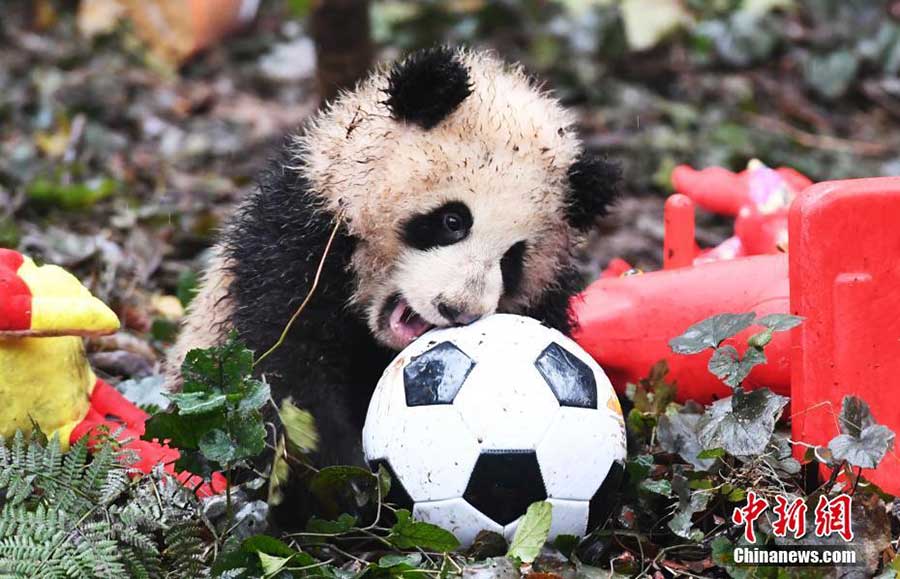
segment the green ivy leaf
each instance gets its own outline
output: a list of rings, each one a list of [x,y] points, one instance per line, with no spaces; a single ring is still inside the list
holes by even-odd
[[[692,518],[694,514],[704,510],[709,502],[710,493],[692,490],[686,477],[681,472],[675,471],[672,477],[672,488],[679,500],[677,510],[668,523],[669,528],[677,535],[690,540],[697,541],[702,539],[703,533],[693,528]]]
[[[255,535],[245,540],[241,545],[240,552],[252,555],[256,555],[259,560],[262,571],[266,573],[266,577],[275,577],[285,566],[297,567],[314,565],[318,562],[309,554],[294,549],[279,539],[266,535]]]
[[[392,486],[392,477],[389,471],[381,463],[376,474],[377,478],[378,490],[382,499],[388,496]]]
[[[29,199],[38,203],[48,205],[56,205],[66,209],[79,209],[88,207],[116,193],[122,184],[112,179],[98,177],[75,183],[65,183],[60,180],[41,178],[37,178],[26,186],[25,190]]]
[[[654,459],[652,455],[644,454],[628,458],[626,465],[626,471],[629,480],[635,482],[643,480],[649,476],[652,470],[654,463]]]
[[[311,10],[312,0],[287,0],[287,5],[292,17],[298,20],[304,20],[308,17]]]
[[[146,423],[143,439],[148,440],[170,441],[171,445],[180,449],[197,449],[202,436],[212,429],[224,427],[225,419],[224,414],[212,414],[194,415],[189,417],[171,413],[159,413],[152,416]]]
[[[645,439],[649,439],[657,422],[656,417],[641,412],[635,408],[632,408],[627,415],[626,422],[629,431],[634,434]]]
[[[885,426],[877,424],[867,403],[857,396],[845,396],[842,402],[842,408],[839,418],[839,425],[842,433],[829,442],[828,447],[833,459],[837,461],[845,461],[854,466],[865,468],[875,468],[889,450],[893,447],[895,436],[894,432]]]
[[[174,463],[176,471],[186,471],[199,476],[208,481],[211,479],[213,473],[219,469],[217,463],[213,463],[209,460],[198,449],[189,449],[179,448],[180,456]]]
[[[698,470],[707,470],[715,464],[716,456],[701,456],[705,452],[701,446],[698,433],[698,425],[702,415],[681,412],[670,415],[664,415],[659,418],[657,429],[657,439],[660,445],[665,451],[677,454]]]
[[[205,349],[196,349],[189,352],[182,366],[183,391],[169,395],[175,409],[173,413],[156,415],[148,421],[145,439],[169,440],[173,445],[185,450],[198,449],[204,460],[228,467],[236,462],[256,456],[265,449],[266,431],[259,409],[271,399],[268,384],[252,378],[253,354],[237,340],[233,332],[223,345]],[[189,462],[201,465],[200,457],[183,455],[179,463],[183,466]]]
[[[421,563],[423,558],[420,553],[412,553],[410,554],[394,554],[382,556],[378,561],[378,567],[382,569],[388,569],[395,568],[399,566],[405,567],[411,569],[417,568]]]
[[[766,363],[767,360],[762,350],[750,346],[742,359],[736,349],[729,345],[716,348],[708,363],[708,370],[731,388],[735,388],[743,382],[755,366]]]
[[[285,429],[286,437],[293,447],[303,453],[310,453],[318,449],[319,438],[314,419],[311,413],[296,406],[287,398],[282,404],[278,414]]]
[[[804,321],[804,317],[787,314],[776,314],[769,314],[760,318],[755,323],[764,326],[774,332],[786,331],[798,326]]]
[[[152,321],[150,329],[150,333],[153,340],[169,344],[174,342],[177,337],[179,329],[179,325],[177,322],[163,318],[157,318]]]
[[[855,437],[859,437],[865,428],[876,424],[874,417],[868,404],[862,399],[858,397],[848,395],[843,398],[841,411],[839,415],[839,425],[841,433]]]
[[[267,535],[254,535],[244,540],[241,546],[241,550],[250,553],[257,553],[262,552],[270,555],[284,557],[291,557],[302,554],[277,538]]]
[[[188,306],[198,292],[199,282],[199,278],[196,272],[191,270],[184,270],[179,276],[177,283],[175,294],[184,308]]]
[[[675,399],[676,389],[675,385],[667,381],[668,367],[666,360],[661,360],[652,367],[649,376],[640,380],[637,384],[628,384],[628,397],[634,404],[634,409],[642,413],[657,416],[663,414],[670,403]]]
[[[392,528],[387,538],[395,547],[402,549],[411,549],[418,548],[431,551],[444,552],[452,551],[459,547],[460,543],[452,533],[433,524],[411,520],[409,510],[401,509],[396,512],[397,521]]]
[[[698,458],[705,459],[710,459],[719,458],[723,457],[726,453],[724,449],[720,448],[713,448],[704,450],[698,454]]]
[[[254,553],[249,553],[239,548],[222,551],[216,559],[212,568],[212,577],[222,577],[220,576],[233,577],[236,579],[258,579],[261,575],[262,571],[260,564],[259,557]]]
[[[836,99],[842,96],[853,86],[858,74],[861,64],[859,56],[848,50],[843,49],[824,54],[812,53],[805,58],[803,64],[803,72],[806,83],[826,99]]]
[[[554,547],[560,551],[565,557],[570,558],[575,549],[578,545],[580,541],[579,537],[569,534],[560,534],[555,538],[553,543]]]
[[[261,409],[269,400],[271,396],[269,385],[263,381],[250,379],[246,381],[244,390],[241,394],[237,409],[239,413],[246,414]]]
[[[203,349],[195,349],[188,352],[182,365],[183,392],[190,392],[199,391],[232,393],[242,391],[245,379],[252,374],[253,364],[253,353],[237,340],[234,331],[224,345]]]
[[[224,409],[227,401],[225,394],[199,391],[179,393],[165,394],[175,405],[178,409],[180,414],[186,415],[213,412]]]
[[[546,501],[533,503],[529,506],[524,517],[520,520],[508,552],[506,556],[528,563],[533,562],[548,538],[552,519],[552,504]]]
[[[368,480],[373,478],[373,473],[367,469],[355,466],[329,466],[320,470],[310,481],[310,489],[314,492],[318,489],[330,488],[331,487],[355,483],[361,480]]]
[[[875,468],[894,445],[895,434],[885,425],[874,425],[864,428],[858,437],[845,434],[841,434],[831,440],[828,445],[834,459],[838,461],[846,461],[851,465],[864,468]]]
[[[237,446],[225,430],[221,429],[215,429],[206,433],[200,440],[199,445],[199,449],[209,460],[224,464],[234,461],[237,454]]]
[[[757,577],[756,572],[757,568],[754,566],[749,566],[739,565],[735,563],[733,553],[735,545],[724,536],[719,536],[714,539],[711,544],[712,558],[713,562],[726,570],[729,576],[735,579],[752,579]]]
[[[288,558],[275,556],[262,552],[258,552],[257,555],[260,560],[261,568],[268,578],[277,574],[287,565],[291,558]]]
[[[801,469],[801,465],[797,460],[793,458],[793,451],[791,445],[787,436],[776,433],[771,439],[762,457],[764,462],[770,465],[772,468],[789,475],[793,475],[799,473]]]
[[[738,387],[733,396],[714,402],[707,410],[698,424],[700,444],[705,448],[723,448],[727,453],[736,456],[758,455],[765,449],[773,434],[776,421],[788,399],[773,393],[767,388],[758,389],[747,393]]]
[[[208,459],[224,465],[253,457],[262,452],[265,448],[266,431],[261,418],[257,416],[233,423],[231,432],[220,428],[209,431],[200,440],[198,448]]]
[[[261,453],[265,450],[265,443],[267,434],[264,423],[261,416],[257,413],[255,416],[247,417],[237,420],[232,426],[232,431],[237,450],[236,459],[241,460],[251,458]]]
[[[282,504],[284,497],[283,489],[291,478],[291,470],[286,457],[285,442],[284,437],[280,436],[277,441],[269,479],[267,497],[266,501],[272,507]]]
[[[663,496],[667,497],[671,496],[672,490],[671,484],[668,480],[664,480],[646,480],[642,481],[639,488],[646,491]]]
[[[732,314],[728,313],[715,315],[691,326],[681,335],[669,341],[669,345],[674,353],[687,355],[698,353],[708,348],[716,348],[725,340],[734,336],[751,325],[756,317],[754,312],[742,314]]]
[[[330,534],[340,534],[348,532],[357,525],[357,518],[343,512],[336,520],[329,520],[313,517],[307,522],[306,531],[311,533]]]

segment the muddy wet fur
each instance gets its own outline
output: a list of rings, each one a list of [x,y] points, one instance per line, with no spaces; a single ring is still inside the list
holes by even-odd
[[[491,57],[442,48],[412,56],[377,76],[306,124],[302,134],[291,137],[260,178],[259,190],[244,201],[223,233],[217,252],[221,265],[207,270],[205,283],[170,362],[174,368],[188,346],[219,341],[230,328],[236,330],[240,339],[259,355],[275,344],[291,316],[307,295],[335,225],[337,211],[346,211],[325,261],[317,291],[280,346],[256,367],[271,385],[276,403],[288,398],[313,414],[320,436],[320,450],[310,459],[318,466],[362,463],[361,432],[372,391],[395,352],[380,343],[372,329],[371,304],[360,303],[361,284],[375,283],[359,275],[360,264],[386,259],[384,253],[398,233],[383,213],[401,210],[411,214],[434,209],[429,196],[403,198],[400,209],[386,204],[380,213],[364,214],[366,188],[344,191],[340,183],[364,180],[368,174],[343,157],[340,148],[353,139],[372,139],[375,152],[379,135],[408,131],[423,140],[439,134],[462,148],[472,129],[447,123],[479,121],[477,102],[487,102],[478,92],[477,78],[506,75],[522,101],[543,106],[517,129],[500,126],[512,135],[523,135],[532,123],[554,123],[531,143],[520,140],[509,144],[513,160],[538,174],[546,170],[548,183],[524,183],[546,191],[529,212],[529,198],[522,198],[523,219],[538,219],[545,214],[552,222],[546,243],[510,239],[502,261],[504,293],[496,310],[531,316],[568,334],[573,326],[568,307],[570,299],[584,284],[571,258],[571,243],[603,215],[615,198],[619,174],[617,166],[584,152],[571,127],[571,119],[557,103],[542,93],[517,69],[510,70]],[[300,527],[312,510],[301,483],[289,486],[277,520],[282,527]],[[488,203],[474,219],[496,214],[489,203],[506,207],[518,193],[507,191],[511,199],[472,197],[469,204]],[[487,179],[501,180],[513,172],[493,157],[480,158],[491,171]],[[362,106],[391,114],[365,117],[371,128],[359,121]],[[509,224],[503,212],[491,226],[501,236]],[[511,105],[502,110],[514,124],[520,107]],[[344,180],[336,163],[341,159],[354,174]],[[492,129],[481,128],[487,132],[481,143],[493,143]],[[550,151],[546,141],[560,143],[560,151]],[[323,151],[330,151],[336,161],[322,160]],[[340,131],[328,131],[335,122]]]

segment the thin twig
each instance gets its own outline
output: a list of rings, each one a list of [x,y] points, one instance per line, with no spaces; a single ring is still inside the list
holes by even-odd
[[[857,488],[861,479],[862,467],[860,466],[857,471],[856,476],[851,494],[854,495],[856,494]]]
[[[334,558],[330,558],[330,559],[312,564],[296,567],[291,567],[289,566],[284,568],[285,570],[294,571],[304,571],[322,567],[326,566],[334,562]]]
[[[335,218],[335,225],[327,242],[321,258],[311,287],[304,300],[293,314],[285,326],[280,336],[273,346],[256,359],[254,363],[254,367],[282,345],[293,324],[303,310],[311,299],[318,285],[325,262],[342,221],[343,211],[342,209]]]

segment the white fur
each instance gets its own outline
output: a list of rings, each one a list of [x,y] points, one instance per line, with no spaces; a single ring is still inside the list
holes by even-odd
[[[461,51],[457,55],[468,69],[473,93],[453,112],[430,131],[392,118],[385,103],[389,69],[382,68],[352,92],[345,93],[312,120],[304,133],[293,140],[297,167],[331,211],[342,210],[349,233],[361,241],[350,263],[358,281],[352,304],[362,309],[375,338],[396,349],[405,346],[383,326],[381,312],[388,297],[400,292],[419,315],[435,325],[447,325],[434,306],[441,299],[486,316],[503,304],[510,311],[526,307],[553,282],[560,262],[567,260],[574,232],[564,219],[568,170],[582,148],[573,128],[573,117],[554,99],[534,86],[518,67],[508,67],[490,54]],[[399,231],[403,221],[441,205],[448,201],[461,201],[470,208],[474,223],[470,235],[459,244],[423,251],[407,248]],[[222,263],[215,263],[178,344],[205,345],[211,322],[230,311],[230,305],[221,303]],[[503,298],[500,257],[519,240],[528,244],[520,294],[513,298]],[[179,359],[186,348],[181,346],[174,349]]]
[[[343,95],[295,141],[297,160],[316,192],[326,199],[332,210],[343,208],[351,234],[367,242],[361,245],[353,262],[360,283],[353,302],[365,309],[372,332],[389,346],[400,347],[378,322],[381,307],[389,296],[399,291],[416,311],[432,324],[447,325],[434,306],[440,297],[484,316],[497,310],[503,290],[498,260],[516,242],[525,240],[529,247],[519,306],[525,306],[552,282],[560,259],[566,257],[573,240],[564,216],[567,170],[581,150],[570,116],[553,98],[537,89],[517,67],[508,67],[489,54],[460,51],[458,56],[468,68],[473,92],[454,112],[430,130],[392,119],[386,105],[387,69],[378,72],[355,91]],[[467,204],[474,217],[473,231],[463,243],[426,251],[416,251],[405,246],[399,233],[401,223],[414,215],[440,206],[450,200]]]

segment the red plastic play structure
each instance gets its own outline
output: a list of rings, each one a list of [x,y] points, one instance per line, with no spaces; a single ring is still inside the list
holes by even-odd
[[[142,440],[149,415],[128,400],[114,388],[99,378],[90,397],[90,407],[87,414],[73,430],[69,442],[73,444],[84,436],[94,436],[99,431],[115,434],[123,444],[123,448],[133,452],[135,460],[130,466],[139,472],[148,473],[161,464],[164,471],[173,476],[182,484],[191,489],[201,498],[207,497],[224,492],[227,481],[222,473],[214,472],[210,480],[206,481],[199,476],[186,471],[175,471],[175,463],[180,457],[180,451],[162,442]]]
[[[681,166],[672,174],[676,193],[665,204],[664,270],[628,276],[629,264],[615,259],[603,276],[572,303],[580,326],[575,339],[600,362],[618,389],[643,377],[655,362],[666,358],[680,398],[707,401],[731,394],[706,368],[710,354],[682,356],[672,354],[667,341],[702,319],[724,312],[791,313],[805,317],[805,322],[791,332],[777,333],[765,350],[769,363],[755,368],[745,383],[751,387],[764,386],[791,397],[790,409],[794,439],[823,446],[839,432],[837,418],[843,396],[851,393],[868,401],[877,421],[900,433],[900,406],[893,399],[900,388],[900,178],[876,178],[812,184],[807,178],[788,168],[773,170],[755,162],[738,175],[717,167],[700,171]],[[715,248],[700,251],[694,240],[694,205],[735,217],[735,235]],[[865,475],[888,492],[900,493],[900,459],[891,451],[877,470]],[[738,345],[759,328],[752,328],[733,340]]]

